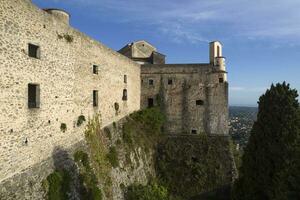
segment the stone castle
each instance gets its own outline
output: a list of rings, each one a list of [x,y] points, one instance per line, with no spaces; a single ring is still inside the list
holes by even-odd
[[[0,85],[0,164],[0,184],[11,180],[24,172],[32,166],[37,165],[50,157],[55,146],[62,146],[68,150],[84,139],[84,127],[76,124],[79,116],[85,116],[88,120],[97,114],[101,115],[102,126],[104,127],[123,118],[133,112],[148,107],[159,105],[167,116],[165,131],[170,134],[210,134],[227,135],[228,95],[227,73],[225,67],[225,60],[222,56],[222,44],[217,41],[210,43],[210,56],[209,63],[199,64],[165,64],[165,56],[157,51],[155,47],[145,41],[139,41],[128,44],[117,52],[92,39],[69,25],[69,14],[63,10],[55,9],[41,9],[37,7],[29,0],[0,0],[0,70],[1,74]]]

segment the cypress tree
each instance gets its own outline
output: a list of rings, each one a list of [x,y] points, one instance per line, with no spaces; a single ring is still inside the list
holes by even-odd
[[[242,165],[240,169],[239,179],[235,182],[233,192],[233,199],[240,200],[266,200],[270,199],[274,200],[295,199],[300,199],[300,139],[300,120],[299,103],[297,99],[298,95],[296,90],[290,88],[289,84],[284,83],[273,85],[259,98],[259,109],[257,119],[252,128],[250,138],[242,159]]]

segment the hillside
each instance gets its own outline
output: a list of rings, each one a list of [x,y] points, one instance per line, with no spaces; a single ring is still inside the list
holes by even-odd
[[[249,135],[250,137],[250,132],[253,124],[256,119],[256,117],[258,110],[256,107],[244,107],[233,106],[229,107],[229,116],[230,128],[229,132],[232,137],[233,141],[237,144],[239,144],[239,146],[242,150],[245,147],[248,141]]]

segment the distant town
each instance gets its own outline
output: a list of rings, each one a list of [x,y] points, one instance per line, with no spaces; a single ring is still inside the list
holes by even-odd
[[[248,141],[252,127],[253,124],[256,119],[258,108],[256,107],[248,107],[230,106],[229,109],[229,133],[236,144],[238,149],[242,150],[246,145]]]

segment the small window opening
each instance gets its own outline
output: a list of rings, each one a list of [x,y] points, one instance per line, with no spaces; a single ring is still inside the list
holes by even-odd
[[[128,99],[127,90],[125,88],[123,91],[123,95],[122,99],[123,101],[127,101]]]
[[[124,75],[124,83],[127,83],[127,75]]]
[[[93,74],[98,74],[98,66],[97,65],[93,65]]]
[[[220,48],[221,47],[217,46],[217,57],[220,57]]]
[[[219,78],[219,83],[223,83],[224,81],[224,79],[223,78]]]
[[[98,91],[97,90],[93,90],[93,107],[98,107]]]
[[[173,84],[173,80],[172,79],[168,79],[168,85],[172,85]]]
[[[196,129],[192,129],[191,132],[193,134],[197,134],[197,130]]]
[[[196,100],[196,105],[204,105],[204,101],[202,100]]]
[[[154,80],[153,79],[149,79],[149,85],[154,85]]]
[[[150,108],[154,106],[154,99],[152,98],[148,98],[148,108]]]
[[[40,88],[38,84],[28,84],[28,107],[31,108],[39,108],[40,106]]]
[[[29,57],[36,58],[40,58],[40,47],[36,45],[30,44],[28,44],[28,53]]]

